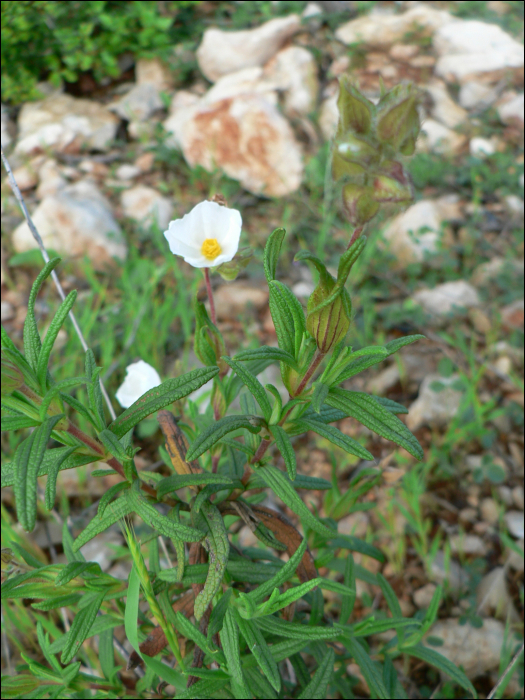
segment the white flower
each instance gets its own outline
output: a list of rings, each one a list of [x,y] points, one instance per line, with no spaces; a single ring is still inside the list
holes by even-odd
[[[187,214],[182,218],[170,222],[168,230],[164,232],[172,253],[183,257],[186,262],[195,267],[214,267],[233,259],[238,249],[242,223],[242,219],[239,211],[225,207],[211,201],[203,201],[197,205]]]
[[[139,361],[128,365],[126,369],[127,375],[124,381],[117,391],[115,396],[120,404],[123,408],[128,408],[139,398],[148,391],[160,385],[162,380],[154,368],[143,360]]]

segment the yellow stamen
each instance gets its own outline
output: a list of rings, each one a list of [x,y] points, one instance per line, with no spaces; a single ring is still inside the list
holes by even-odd
[[[203,243],[201,248],[201,252],[204,257],[208,260],[212,261],[222,253],[222,250],[220,245],[216,239],[206,239]]]

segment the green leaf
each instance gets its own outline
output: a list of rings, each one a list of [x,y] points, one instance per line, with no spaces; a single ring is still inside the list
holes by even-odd
[[[1,420],[1,432],[25,429],[31,427],[39,426],[41,422],[40,420],[24,416],[3,416]]]
[[[276,269],[279,256],[286,232],[284,228],[278,228],[273,231],[268,238],[264,252],[264,268],[266,277],[268,284],[276,278]]]
[[[345,638],[345,645],[352,654],[364,677],[370,689],[371,697],[377,698],[383,700],[388,700],[389,696],[384,684],[382,676],[379,672],[377,666],[371,659],[359,642],[351,638]]]
[[[383,361],[387,356],[380,353],[373,353],[373,354],[362,356],[351,362],[345,367],[333,382],[333,384],[339,384],[356,375],[362,372],[370,367]]]
[[[210,642],[215,634],[221,631],[223,627],[224,620],[233,592],[233,588],[228,588],[220,598],[214,607],[210,616],[207,635],[208,642]]]
[[[71,447],[60,447],[60,448],[47,449],[38,472],[39,477],[51,473],[56,466],[56,462],[60,461],[59,471],[73,468],[99,460],[99,455],[71,454]],[[12,462],[2,466],[1,484],[2,488],[13,485],[15,481],[16,467],[14,460]],[[63,456],[69,450],[69,455]]]
[[[402,338],[396,339],[387,343],[385,347],[389,356],[395,353],[401,348],[414,342],[418,340],[425,339],[426,336],[419,334],[408,336]]]
[[[242,635],[246,642],[250,651],[255,658],[262,671],[274,689],[279,692],[281,688],[281,680],[276,662],[261,632],[256,624],[249,620],[242,618],[236,609],[234,609],[235,619]]]
[[[441,654],[421,644],[406,648],[400,648],[401,651],[417,658],[433,666],[443,672],[447,674],[450,678],[472,694],[472,697],[476,698],[477,694],[474,687],[462,670]]]
[[[124,490],[130,487],[130,483],[126,481],[122,481],[113,485],[104,493],[99,502],[98,507],[97,514],[99,517],[103,517],[105,511],[110,502]]]
[[[55,586],[61,586],[65,585],[77,577],[81,576],[86,571],[92,570],[95,573],[101,573],[101,569],[99,564],[95,562],[84,562],[76,561],[67,564],[57,575],[55,582]]]
[[[122,463],[128,461],[130,459],[119,440],[112,431],[108,429],[105,429],[99,432],[97,436],[109,453]]]
[[[389,411],[394,414],[408,414],[408,409],[402,405],[394,401],[384,397],[372,396],[372,398]]]
[[[362,252],[366,244],[367,239],[366,236],[362,236],[356,240],[349,249],[345,251],[339,260],[337,278],[338,285],[344,285],[349,275],[351,269],[353,265]]]
[[[48,476],[45,489],[45,505],[47,510],[51,510],[54,506],[56,495],[56,485],[59,472],[68,459],[77,449],[76,447],[69,447],[71,448],[60,449],[60,453],[56,455],[56,458],[48,471]],[[52,450],[48,450],[44,458],[51,453],[59,452],[59,450],[56,449]],[[42,464],[39,470],[39,475],[40,477]]]
[[[193,370],[177,378],[171,379],[152,389],[139,398],[132,406],[127,409],[114,421],[107,427],[120,439],[144,418],[191,393],[205,384],[219,372],[218,367],[206,367]]]
[[[29,532],[33,530],[36,520],[37,479],[51,433],[55,425],[64,415],[60,415],[49,418],[26,439],[21,444],[17,450],[13,461],[15,465],[15,477],[14,488],[18,520],[24,529]]]
[[[320,520],[310,512],[290,482],[280,470],[272,466],[266,466],[257,468],[257,473],[261,475],[267,486],[272,489],[277,496],[312,529],[324,537],[332,538],[335,533],[320,522]]]
[[[394,591],[384,576],[380,572],[377,575],[378,582],[388,607],[390,610],[394,619],[402,619],[403,616],[400,604]],[[401,627],[398,631],[399,644],[402,645],[404,638],[404,631]]]
[[[131,512],[132,508],[126,498],[119,498],[108,506],[105,511],[103,516],[95,516],[88,525],[75,540],[73,546],[73,550],[77,551],[89,541],[102,532],[106,530],[117,521]]]
[[[325,402],[331,406],[347,412],[348,415],[353,417],[367,427],[383,437],[401,446],[420,461],[424,456],[423,451],[417,440],[400,420],[377,402],[373,397],[361,392],[356,392],[338,388],[332,388]]]
[[[333,649],[328,650],[316,671],[311,681],[301,693],[298,697],[301,699],[317,699],[326,697],[327,690],[332,678],[334,670],[335,653]]]
[[[381,562],[385,562],[386,560],[385,556],[381,550],[374,546],[354,536],[342,534],[338,534],[336,538],[331,541],[331,546],[345,548],[351,551],[355,551],[371,557]]]
[[[293,482],[293,486],[297,489],[320,490],[330,490],[333,486],[330,482],[324,479],[298,474]],[[265,488],[266,484],[262,478],[255,472],[250,479],[247,489],[252,489]]]
[[[207,578],[203,589],[197,596],[195,600],[194,611],[197,622],[201,619],[212,601],[214,596],[220,588],[228,560],[229,552],[229,542],[223,518],[216,506],[208,502],[204,502],[201,507],[201,511],[207,523],[209,530],[204,542],[204,546],[208,550],[209,566]]]
[[[45,394],[42,400],[39,411],[40,419],[43,421],[47,416],[48,410],[53,400],[61,391],[86,383],[86,378],[83,376],[78,376],[55,383]],[[89,421],[93,423],[93,418]]]
[[[34,312],[34,308],[37,296],[44,282],[61,260],[61,258],[55,257],[48,262],[39,274],[32,287],[28,301],[26,318],[24,324],[23,336],[25,357],[33,371],[37,371],[38,358],[41,348],[41,341],[37,326]]]
[[[264,633],[291,639],[304,639],[305,641],[326,640],[333,639],[341,635],[341,631],[333,627],[308,625],[286,621],[273,616],[261,617],[257,617],[257,625]]]
[[[228,670],[232,677],[237,687],[232,684],[232,689],[236,698],[251,698],[245,686],[245,681],[243,676],[241,662],[239,646],[239,629],[234,616],[231,610],[227,609],[225,615],[221,635],[221,642],[228,666]]]
[[[285,564],[277,574],[254,590],[246,595],[255,605],[265,597],[271,594],[275,588],[280,586],[293,576],[307,548],[307,542],[304,537],[301,543],[292,556]]]
[[[310,404],[313,411],[319,414],[321,410],[321,407],[323,404],[329,391],[330,386],[319,381],[313,383],[313,391]]]
[[[283,362],[294,369],[298,371],[298,365],[293,355],[278,347],[262,346],[255,349],[239,351],[234,357],[234,360],[240,361],[249,360],[269,360]]]
[[[97,431],[100,429],[97,422],[89,409],[83,405],[84,404],[73,396],[60,392],[60,397],[64,402],[72,407],[76,411],[81,415],[90,423],[94,426]]]
[[[226,356],[221,357],[234,371],[239,377],[254,397],[262,410],[264,418],[268,422],[270,419],[272,412],[272,408],[264,387],[262,385],[256,377],[240,363]]]
[[[247,429],[250,433],[258,433],[262,427],[256,422],[262,420],[256,416],[243,415],[245,416],[225,416],[210,426],[198,436],[190,447],[186,456],[186,460],[190,462],[196,459],[218,442],[227,434],[241,428]]]
[[[106,423],[103,400],[100,384],[99,376],[101,369],[97,367],[94,355],[92,349],[86,350],[85,365],[85,372],[88,383],[87,386],[90,405],[93,415],[97,417],[97,429],[102,430],[106,427]]]
[[[340,616],[340,624],[345,625],[352,614],[356,597],[356,583],[354,571],[354,562],[353,557],[350,553],[346,558],[344,577],[344,584],[351,592],[347,595],[342,596],[342,600]]]
[[[103,601],[105,595],[105,591],[95,593],[85,593],[91,600],[88,606],[86,605],[76,614],[72,624],[66,636],[66,642],[61,657],[62,664],[68,664],[78,651],[80,647],[87,637]]]
[[[206,472],[201,473],[182,475],[177,474],[164,478],[156,484],[157,498],[160,499],[167,494],[188,486],[215,484],[223,484],[228,485],[233,483],[232,479],[224,475]]]
[[[277,289],[285,303],[288,307],[292,315],[294,327],[294,345],[295,357],[298,357],[304,333],[306,332],[306,323],[304,311],[300,302],[297,298],[287,286],[278,280],[273,280],[270,286]]]
[[[290,309],[277,288],[273,282],[269,282],[269,305],[270,311],[275,328],[280,348],[295,357],[295,326],[293,317]]]
[[[144,522],[154,530],[167,537],[181,540],[185,542],[198,542],[204,538],[205,533],[197,529],[174,521],[158,512],[152,504],[145,497],[139,487],[139,482],[135,481],[132,488],[127,491],[125,495],[131,508],[142,518]]]
[[[38,358],[36,370],[38,380],[42,390],[46,390],[49,357],[58,334],[76,300],[77,295],[77,291],[73,290],[68,295],[58,309],[49,326],[40,351]]]
[[[288,475],[291,481],[295,480],[297,472],[297,463],[294,449],[286,431],[280,425],[271,425],[269,428],[271,434],[274,439],[278,449],[284,459]]]
[[[345,435],[335,427],[321,422],[312,418],[306,418],[304,415],[300,420],[295,421],[296,425],[302,428],[303,431],[311,430],[316,433],[325,438],[348,453],[359,457],[366,460],[373,460],[374,458],[370,452],[361,446],[359,442],[349,436]]]

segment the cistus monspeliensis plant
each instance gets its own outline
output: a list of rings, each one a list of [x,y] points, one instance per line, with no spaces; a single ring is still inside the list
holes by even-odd
[[[408,411],[397,402],[347,388],[346,381],[423,336],[415,335],[360,349],[351,347],[352,302],[347,278],[367,243],[362,230],[386,202],[404,204],[413,197],[409,177],[401,160],[413,153],[419,128],[417,91],[409,86],[397,86],[374,105],[344,78],[339,99],[340,122],[333,146],[332,177],[343,185],[343,203],[352,228],[334,278],[320,258],[302,250],[295,259],[313,264],[319,281],[305,308],[279,276],[279,258],[286,231],[280,227],[269,235],[264,252],[264,269],[278,345],[255,347],[230,354],[216,319],[210,275],[215,271],[232,281],[249,258],[249,251],[239,251],[242,217],[222,200],[202,202],[183,218],[171,223],[165,234],[176,263],[202,269],[210,307],[195,299],[194,351],[204,366],[163,381],[147,363],[133,363],[117,396],[125,411],[108,422],[94,353],[86,351],[84,375],[56,382],[48,365],[57,335],[75,301],[76,292],[69,293],[41,340],[34,313],[36,294],[60,260],[52,259],[38,276],[29,299],[21,351],[2,330],[2,430],[27,430],[10,463],[2,468],[2,486],[13,488],[18,522],[28,533],[34,529],[38,510],[54,508],[58,473],[97,461],[106,463],[89,478],[120,477],[98,502],[98,510],[78,534],[63,526],[63,547],[68,563],[44,565],[14,541],[5,555],[3,597],[23,599],[38,613],[36,634],[43,657],[37,661],[22,651],[23,665],[4,684],[5,697],[169,697],[186,698],[295,698],[354,697],[346,666],[357,663],[373,698],[405,697],[394,661],[405,654],[434,665],[473,693],[473,687],[461,671],[422,640],[438,615],[439,587],[425,615],[403,618],[398,598],[385,578],[353,562],[352,551],[385,562],[384,554],[369,542],[338,532],[333,510],[334,494],[325,498],[325,513],[312,512],[307,490],[332,490],[332,482],[298,472],[294,439],[311,431],[355,457],[373,463],[374,457],[363,442],[339,430],[334,423],[349,417],[421,460],[424,450],[397,415]],[[116,578],[83,557],[82,547],[119,521],[125,533],[132,565],[128,581]],[[155,414],[164,435],[162,471],[138,471],[132,432],[141,420]],[[379,586],[391,613],[353,617],[357,577]],[[366,468],[348,486],[358,500],[379,482],[380,469]],[[122,626],[132,650],[126,667],[144,666],[140,682],[123,676]],[[210,403],[202,414],[187,396],[210,382]],[[277,363],[285,390],[258,380],[262,370]],[[245,526],[259,542],[259,547],[244,546],[234,536]],[[366,637],[391,630],[389,642],[376,642],[372,653]],[[68,627],[58,615],[47,625],[42,613],[68,609]],[[87,387],[85,404],[71,393],[78,384]],[[318,573],[321,566],[342,575],[342,581]],[[37,477],[48,475],[42,501]],[[269,489],[277,506],[261,505]],[[97,649],[100,672],[93,673],[93,649]],[[329,591],[331,603],[325,606],[323,591]],[[90,430],[79,429],[79,414]]]

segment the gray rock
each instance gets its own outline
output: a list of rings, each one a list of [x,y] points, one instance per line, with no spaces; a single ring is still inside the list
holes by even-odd
[[[446,583],[452,592],[458,593],[464,590],[467,586],[470,578],[468,573],[455,561],[451,559],[445,566],[445,556],[442,551],[438,551],[431,564],[429,575],[431,579],[440,585]]]
[[[301,115],[306,116],[315,109],[319,90],[319,84],[317,72],[317,64],[311,52],[300,46],[290,46],[278,52],[266,65],[264,69],[265,79],[274,84],[277,90],[283,92],[283,111],[289,116]]]
[[[476,591],[477,604],[479,613],[485,616],[492,615],[497,618],[505,621],[508,617],[511,623],[515,623],[519,622],[520,618],[508,589],[505,572],[505,567],[496,567],[495,569],[483,577]]]
[[[45,197],[32,215],[33,221],[43,240],[45,247],[53,249],[68,258],[88,255],[98,269],[112,262],[113,257],[125,259],[127,248],[121,230],[112,213],[110,204],[91,181],[83,180],[64,188],[53,195]],[[16,252],[23,252],[37,246],[26,222],[22,222],[13,233],[12,241]]]
[[[524,539],[524,513],[521,511],[512,510],[505,513],[504,518],[506,524],[511,535],[517,539]]]
[[[202,41],[197,51],[197,59],[201,72],[213,83],[222,76],[248,67],[264,65],[281,47],[288,39],[300,29],[301,24],[299,15],[293,14],[286,17],[273,19],[254,29],[235,31],[226,31],[215,28],[210,28],[205,31]]]
[[[417,152],[432,152],[447,155],[455,155],[460,151],[466,142],[466,137],[456,132],[437,121],[433,119],[425,119],[421,128],[421,133],[417,143]]]
[[[491,525],[495,525],[498,523],[500,515],[500,509],[498,505],[494,499],[490,498],[485,498],[481,501],[480,508],[481,516],[483,520],[487,523]]]
[[[409,408],[406,423],[410,430],[414,431],[423,425],[438,426],[446,426],[457,413],[464,393],[451,386],[458,380],[458,375],[453,375],[445,378],[438,374],[430,374],[424,378],[419,390],[419,395]],[[432,386],[436,383],[445,387],[438,391]]]
[[[449,618],[438,622],[431,628],[429,635],[440,638],[444,643],[435,650],[450,660],[454,665],[462,667],[466,675],[471,679],[478,677],[499,666],[502,648],[505,636],[505,628],[502,623],[494,619],[485,619],[481,628],[475,628],[468,624],[461,625],[456,618]]]
[[[437,325],[453,317],[460,317],[464,315],[468,309],[479,306],[481,301],[477,291],[473,286],[464,280],[457,280],[438,285],[432,289],[423,289],[415,293],[412,298],[415,303],[421,306],[432,317],[428,320]]]
[[[7,149],[12,143],[16,128],[9,116],[9,112],[7,106],[1,103],[1,144],[3,149]]]
[[[431,110],[432,117],[445,126],[452,129],[465,122],[468,116],[467,111],[455,103],[449,94],[444,82],[440,81],[434,81],[425,87],[426,91],[431,95],[433,102],[433,106]]]
[[[158,91],[168,91],[172,89],[174,84],[174,77],[170,70],[163,62],[156,58],[149,59],[141,58],[137,60],[135,67],[135,76],[137,85],[148,84],[155,86]]]
[[[154,112],[164,107],[159,90],[156,86],[150,83],[142,83],[135,86],[117,102],[108,106],[109,109],[119,115],[121,118],[131,122],[142,122],[147,120],[152,116]]]
[[[482,539],[478,535],[461,534],[450,536],[450,541],[451,551],[456,554],[459,553],[467,555],[479,556],[483,556],[486,554],[487,548]]]
[[[512,98],[501,103],[498,107],[498,113],[502,122],[506,124],[510,124],[514,122],[520,124],[523,129],[524,121],[524,92]]]
[[[437,588],[436,584],[432,583],[427,583],[427,584],[413,592],[413,596],[414,602],[418,609],[428,609],[432,600],[434,594]]]
[[[402,41],[408,33],[417,32],[419,36],[431,36],[440,27],[452,21],[453,17],[447,12],[435,9],[427,4],[419,3],[414,7],[410,8],[407,12],[399,14],[389,14],[378,12],[371,12],[347,23],[338,28],[336,32],[336,38],[344,44],[364,43],[370,46],[384,47]]]
[[[477,75],[497,71],[503,71],[508,68],[519,68],[524,65],[523,46],[498,26],[475,20],[458,20],[442,25],[435,33],[433,43],[435,49],[440,57],[435,68],[435,72],[438,76],[461,83]]]
[[[479,137],[475,137],[470,140],[469,147],[470,154],[477,157],[482,158],[489,156],[494,154],[496,150],[494,143],[490,140],[483,138]]]
[[[459,96],[459,104],[464,108],[469,110],[476,109],[482,109],[487,107],[494,102],[497,97],[497,92],[490,86],[484,83],[473,80],[469,80],[461,85]]]
[[[151,226],[155,223],[160,230],[164,230],[168,227],[173,211],[173,206],[170,200],[164,197],[154,189],[143,185],[138,185],[130,189],[124,191],[121,195],[121,201],[124,215],[135,220],[145,227]]]
[[[54,94],[40,101],[24,103],[18,117],[19,134],[15,149],[15,153],[24,154],[43,152],[49,149],[55,152],[78,151],[83,148],[104,151],[110,147],[115,137],[119,122],[118,118],[105,107],[93,101],[85,99],[77,99],[65,94]]]

